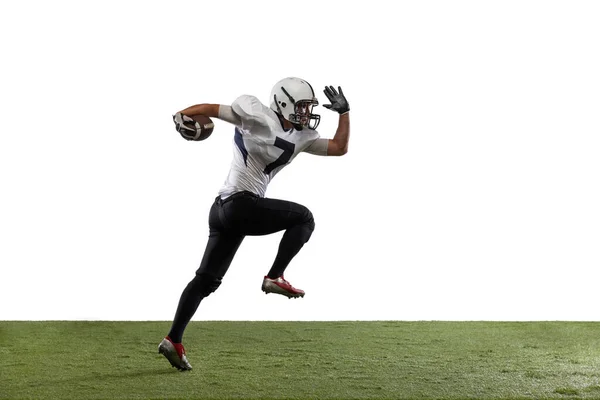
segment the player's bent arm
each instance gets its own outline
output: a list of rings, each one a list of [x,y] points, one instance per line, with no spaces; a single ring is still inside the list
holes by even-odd
[[[347,153],[348,149],[350,132],[350,127],[349,112],[341,115],[339,117],[338,127],[334,136],[333,139],[329,139],[327,150],[327,156],[341,156]]]

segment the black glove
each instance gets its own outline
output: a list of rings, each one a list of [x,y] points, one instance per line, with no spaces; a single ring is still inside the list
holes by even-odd
[[[332,87],[334,86],[325,87],[324,93],[332,104],[325,104],[323,105],[325,108],[333,110],[337,112],[341,115],[347,113],[350,109],[349,104],[344,95],[341,87],[338,86],[339,93]]]
[[[187,116],[180,113],[176,113],[173,117],[173,121],[175,124],[176,130],[185,137],[190,135],[193,136],[196,134],[195,122],[192,118]]]

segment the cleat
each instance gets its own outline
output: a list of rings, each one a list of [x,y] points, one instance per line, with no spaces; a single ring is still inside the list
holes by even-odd
[[[172,366],[182,371],[187,370],[192,370],[192,367],[188,361],[186,355],[185,349],[181,343],[173,343],[171,339],[168,336],[163,339],[159,345],[158,350],[159,354],[165,356]]]
[[[267,294],[272,293],[280,294],[285,296],[289,299],[294,298],[304,297],[305,293],[303,290],[294,288],[289,282],[285,280],[283,276],[279,277],[275,279],[272,279],[265,275],[262,286],[262,290]]]

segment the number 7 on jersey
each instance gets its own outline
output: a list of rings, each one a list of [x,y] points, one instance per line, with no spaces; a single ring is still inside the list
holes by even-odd
[[[274,143],[274,146],[283,150],[282,154],[274,161],[266,166],[263,172],[268,175],[275,169],[280,166],[287,164],[292,156],[294,152],[295,148],[295,144],[287,141],[277,136]]]

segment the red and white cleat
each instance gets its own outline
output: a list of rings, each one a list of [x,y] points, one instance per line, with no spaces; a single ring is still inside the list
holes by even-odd
[[[168,336],[163,339],[159,345],[158,350],[159,353],[165,356],[172,366],[180,370],[190,370],[193,368],[188,361],[186,355],[185,349],[181,343],[173,343],[171,339]]]
[[[283,295],[289,298],[293,298],[304,297],[305,293],[303,290],[295,288],[287,281],[282,276],[275,279],[272,279],[265,275],[262,285],[262,290],[266,293],[274,293]]]

